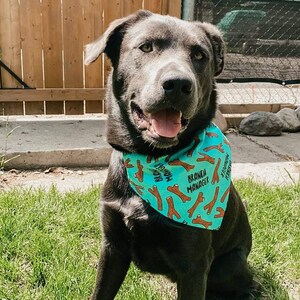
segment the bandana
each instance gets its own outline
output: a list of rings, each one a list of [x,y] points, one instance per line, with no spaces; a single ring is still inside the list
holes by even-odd
[[[174,154],[168,156],[154,157],[133,153],[123,153],[123,159],[130,185],[135,192],[154,209],[166,217],[178,222],[191,226],[212,230],[217,230],[220,228],[227,205],[231,181],[231,152],[228,140],[216,125],[212,124],[204,130],[199,132],[193,139],[192,143],[187,147]]]

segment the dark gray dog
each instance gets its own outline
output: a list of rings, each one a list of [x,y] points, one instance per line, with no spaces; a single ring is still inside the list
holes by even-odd
[[[124,279],[132,260],[141,270],[158,274],[163,274],[177,283],[179,300],[201,300],[211,293],[221,295],[230,299],[248,299],[253,285],[253,279],[247,263],[247,257],[252,245],[251,231],[244,207],[233,185],[229,183],[227,207],[220,230],[210,230],[186,225],[164,216],[140,197],[146,189],[143,185],[138,186],[129,179],[127,172],[131,166],[130,159],[125,160],[123,155],[138,154],[151,160],[164,157],[166,162],[173,154],[181,151],[193,143],[197,132],[204,132],[209,126],[216,110],[216,95],[214,77],[222,72],[224,64],[224,44],[218,29],[211,24],[185,21],[173,17],[154,14],[147,11],[140,11],[125,18],[114,21],[103,35],[85,48],[87,65],[97,59],[101,53],[106,53],[112,63],[113,70],[108,80],[106,103],[108,115],[107,128],[107,139],[114,149],[111,159],[107,179],[102,190],[101,213],[103,239],[95,289],[92,298],[104,300],[114,299]],[[171,180],[167,168],[161,165],[153,174],[156,181]],[[207,175],[202,171],[188,177],[192,181]],[[139,170],[134,177],[139,179],[144,168],[139,164]],[[175,183],[180,182],[182,178],[175,178]],[[156,198],[161,201],[158,189]],[[182,200],[187,200],[179,193]],[[180,215],[173,210],[175,216]],[[179,188],[176,183],[173,188]],[[216,160],[211,157],[210,162]],[[201,184],[206,184],[203,179]]]

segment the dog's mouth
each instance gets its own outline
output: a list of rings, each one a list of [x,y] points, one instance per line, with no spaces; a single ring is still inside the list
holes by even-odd
[[[131,105],[132,114],[134,122],[138,129],[146,132],[149,137],[157,140],[172,141],[176,140],[179,134],[184,130],[188,123],[188,120],[183,117],[182,112],[173,108],[167,108],[163,109],[150,113],[143,111],[136,103],[132,102]]]

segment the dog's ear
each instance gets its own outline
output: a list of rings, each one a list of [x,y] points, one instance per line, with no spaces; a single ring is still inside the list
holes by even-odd
[[[210,40],[212,45],[214,57],[215,69],[214,76],[216,76],[220,75],[224,68],[224,60],[225,44],[221,33],[218,28],[214,25],[207,23],[203,22],[205,23],[201,23],[201,27],[203,28]]]
[[[85,55],[85,64],[87,65],[95,61],[102,53],[106,53],[113,63],[119,55],[120,46],[125,32],[128,27],[142,19],[149,17],[152,13],[148,11],[144,10],[139,10],[137,13],[129,15],[129,16],[113,21],[103,35],[102,35],[90,44],[85,45],[84,49]]]

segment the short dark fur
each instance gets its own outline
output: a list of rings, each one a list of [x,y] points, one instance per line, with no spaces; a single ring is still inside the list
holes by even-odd
[[[247,292],[253,285],[252,276],[247,263],[247,258],[252,245],[251,231],[244,207],[233,185],[231,185],[228,207],[220,230],[216,231],[205,230],[180,224],[162,216],[136,195],[129,185],[122,157],[122,151],[156,155],[170,154],[190,144],[194,133],[207,127],[214,116],[216,109],[216,95],[214,77],[220,74],[224,65],[224,43],[217,29],[209,24],[197,22],[186,22],[173,17],[156,15],[146,11],[140,11],[135,14],[113,22],[103,36],[91,44],[86,46],[86,64],[94,61],[104,51],[112,62],[113,69],[108,81],[108,90],[106,99],[108,115],[107,140],[114,147],[108,173],[108,177],[102,190],[101,210],[102,232],[102,247],[93,299],[109,300],[115,297],[125,277],[132,260],[140,269],[153,273],[164,274],[177,283],[179,300],[204,300],[209,292],[226,295],[233,299]],[[167,108],[182,111],[182,129],[176,138],[167,138],[152,135],[144,125],[146,121],[140,117],[141,112],[150,113]],[[148,53],[141,50],[141,46],[149,42],[154,48]],[[178,84],[179,88],[175,93],[167,87],[166,82]]]

